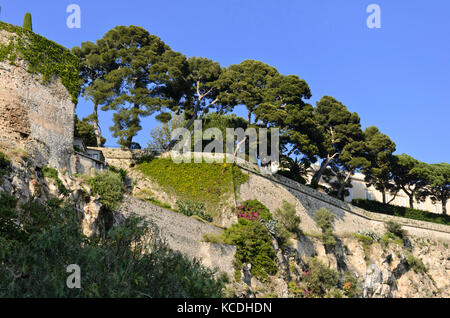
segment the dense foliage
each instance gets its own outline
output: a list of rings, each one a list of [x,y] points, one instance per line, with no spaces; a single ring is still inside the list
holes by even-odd
[[[336,244],[336,240],[333,233],[333,229],[334,215],[326,209],[324,208],[323,208],[314,212],[314,222],[315,220],[317,226],[321,229],[322,233],[321,237],[324,245],[327,246],[333,246]]]
[[[248,220],[240,218],[237,224],[233,224],[230,228],[226,229],[223,236],[224,243],[234,245],[237,247],[234,264],[237,270],[241,270],[244,264],[251,263],[251,267],[250,271],[252,275],[264,281],[267,281],[269,275],[274,275],[277,271],[277,266],[275,260],[275,252],[272,246],[271,239],[267,229],[262,223]]]
[[[243,204],[237,207],[238,218],[244,218],[248,220],[256,221],[258,220],[269,221],[273,219],[272,215],[267,207],[258,200],[248,200],[243,202]]]
[[[10,161],[9,160],[4,153],[0,151],[0,178],[5,174],[9,166]]]
[[[94,195],[99,195],[100,197],[99,202],[108,209],[113,210],[119,206],[123,198],[125,191],[124,177],[120,173],[109,170],[106,170],[97,172],[95,176],[89,179],[89,184],[91,188]]]
[[[371,200],[359,199],[354,199],[352,202],[353,205],[357,206],[369,211],[373,212],[380,213],[413,219],[436,223],[450,225],[450,216],[437,214],[420,210],[397,206],[388,204],[384,204],[376,201]]]
[[[109,230],[104,240],[90,239],[82,235],[79,225],[81,220],[70,206],[62,206],[58,201],[50,201],[44,206],[31,202],[16,210],[15,198],[5,194],[0,194],[0,287],[0,297],[142,297],[164,298],[169,297],[183,298],[190,297],[220,297],[224,282],[224,278],[215,279],[213,272],[205,268],[197,261],[192,261],[179,253],[171,250],[158,239],[156,228],[135,217],[128,218],[125,222]],[[81,270],[81,289],[70,289],[65,285],[70,273],[65,272],[69,264],[77,264]]]
[[[8,45],[0,45],[0,61],[8,60],[10,63],[14,63],[18,58],[28,62],[28,72],[41,74],[44,82],[49,82],[56,76],[60,78],[62,83],[67,89],[72,97],[72,101],[77,104],[80,87],[79,71],[80,67],[80,63],[78,58],[70,53],[67,49],[33,32],[4,22],[0,22],[0,29],[15,34],[11,39]]]
[[[316,298],[321,297],[341,298],[344,296],[351,298],[360,296],[360,291],[357,284],[357,279],[348,272],[341,276],[336,270],[330,268],[324,264],[317,258],[311,258],[307,264],[307,268],[300,274],[299,282],[291,281],[288,286],[291,293],[298,298]]]

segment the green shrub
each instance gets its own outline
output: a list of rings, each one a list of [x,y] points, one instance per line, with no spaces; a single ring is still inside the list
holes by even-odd
[[[56,169],[47,167],[43,167],[42,169],[42,173],[44,177],[49,178],[54,180],[57,186],[59,194],[60,193],[61,194],[68,195],[70,192],[63,184],[61,180],[58,175],[58,171]]]
[[[324,245],[329,246],[335,246],[336,244],[336,240],[333,234],[333,229],[334,215],[326,209],[322,208],[323,209],[317,210],[314,214],[314,222],[315,220],[317,226],[321,229],[322,233],[322,241]]]
[[[272,215],[270,211],[264,204],[257,200],[247,200],[241,205],[237,207],[238,218],[250,219],[255,221],[258,220],[262,220],[266,222],[273,219]]]
[[[110,165],[109,166],[109,170],[120,175],[124,184],[126,183],[127,176],[128,174],[127,170],[126,170],[122,168],[118,168],[114,166]]]
[[[428,270],[424,264],[421,259],[417,258],[411,254],[409,254],[407,258],[407,260],[409,267],[417,273],[423,274],[427,272],[427,270]]]
[[[132,216],[116,227],[111,228],[103,240],[89,239],[81,234],[80,220],[71,206],[59,206],[53,201],[44,206],[35,203],[24,206],[13,218],[14,222],[26,224],[27,237],[18,240],[12,236],[0,235],[0,298],[59,298],[63,297],[98,298],[128,298],[143,297],[164,298],[168,297],[179,298],[200,298],[221,297],[224,285],[227,281],[225,277],[214,278],[216,273],[204,267],[196,260],[192,261],[180,253],[170,249],[154,235],[154,226]],[[81,269],[81,289],[69,289],[65,284],[70,273],[65,272],[68,264],[78,264]],[[14,206],[10,198],[0,195],[0,206]],[[31,213],[26,206],[32,206],[35,211]]]
[[[32,24],[32,18],[30,13],[26,13],[24,17],[23,26],[24,29],[29,31],[33,31]]]
[[[20,225],[15,223],[18,217],[16,210],[17,200],[15,197],[6,193],[0,193],[0,236],[8,240],[23,240],[25,237],[25,233],[20,226]]]
[[[308,264],[309,269],[304,277],[304,283],[305,281],[309,291],[314,294],[320,297],[324,297],[330,291],[338,286],[339,282],[339,273],[336,271],[328,267],[316,258],[312,258]]]
[[[359,241],[362,243],[363,248],[366,262],[369,262],[370,258],[370,248],[373,243],[374,243],[374,239],[371,236],[363,234],[358,233],[354,233],[354,237]]]
[[[241,218],[237,224],[233,224],[230,228],[226,229],[223,235],[224,244],[236,245],[237,248],[235,256],[234,265],[237,270],[241,270],[245,263],[251,263],[251,274],[256,277],[264,281],[268,281],[268,275],[275,275],[277,271],[277,267],[275,261],[276,256],[272,245],[270,236],[265,226],[259,222],[255,222]]]
[[[108,170],[104,170],[99,172],[93,177],[89,179],[89,184],[93,193],[100,196],[99,202],[108,209],[111,210],[118,208],[123,198],[125,191],[125,186],[123,182],[122,176],[118,173],[113,172]]]
[[[4,173],[5,175],[9,167],[10,162],[9,160],[4,153],[0,151],[0,178],[3,177]]]
[[[197,216],[209,222],[213,222],[213,218],[210,215],[205,212],[205,206],[203,203],[199,202],[186,201],[178,200],[176,203],[178,208],[177,212],[178,212],[187,216]]]
[[[203,235],[203,241],[206,242],[217,244],[224,244],[222,235],[215,234],[211,234],[207,233]]]
[[[295,205],[292,204],[286,201],[282,201],[282,207],[275,210],[275,219],[290,232],[292,233],[296,233],[299,229],[299,225],[301,221],[300,217],[296,215],[296,210]]]
[[[392,221],[390,221],[385,224],[387,232],[391,233],[397,237],[402,238],[404,237],[405,233],[400,224],[397,223]]]
[[[355,298],[360,296],[361,295],[361,291],[358,286],[357,278],[352,275],[351,273],[347,272],[346,272],[343,278],[342,284],[342,288],[344,292],[344,295],[350,298]]]
[[[436,223],[450,225],[450,216],[448,215],[438,214],[410,208],[397,206],[388,204],[384,204],[380,202],[371,200],[357,199],[353,199],[352,204],[369,211],[379,213],[401,217],[418,220]]]

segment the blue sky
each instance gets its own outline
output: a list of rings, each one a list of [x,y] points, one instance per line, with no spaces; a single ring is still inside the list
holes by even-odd
[[[0,0],[1,10],[0,20],[21,26],[25,12],[32,12],[34,31],[69,48],[80,45],[84,41],[95,41],[116,25],[137,25],[160,37],[175,50],[189,56],[208,57],[226,66],[250,59],[260,60],[275,67],[283,74],[295,74],[306,80],[310,86],[313,96],[309,102],[314,104],[324,95],[331,95],[360,115],[363,127],[375,125],[397,143],[397,153],[406,153],[420,160],[431,163],[450,161],[450,97],[450,0],[369,0],[280,0],[276,1],[256,0],[168,0],[164,1],[142,0],[115,1],[97,0],[43,1],[15,0]],[[70,29],[66,27],[67,5],[77,3],[82,11],[82,29]],[[381,7],[381,29],[368,29],[366,7],[373,2]],[[157,124],[150,118],[143,121],[144,129],[135,140],[145,146],[149,138],[149,132]],[[112,113],[101,113],[101,123],[109,145],[116,145],[108,129],[111,124]],[[91,104],[81,100],[77,107],[78,116],[83,117],[91,113]],[[236,109],[237,114],[245,115],[242,109]]]

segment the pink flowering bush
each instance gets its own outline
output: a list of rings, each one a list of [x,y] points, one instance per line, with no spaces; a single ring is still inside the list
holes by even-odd
[[[243,218],[247,220],[254,221],[262,220],[267,221],[272,220],[272,215],[267,207],[257,200],[247,200],[241,205],[237,207],[238,218]]]

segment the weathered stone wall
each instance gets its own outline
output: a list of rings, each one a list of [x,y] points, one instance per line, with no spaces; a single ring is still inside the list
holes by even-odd
[[[335,215],[335,232],[340,235],[362,231],[373,231],[380,234],[385,233],[385,223],[389,221],[394,221],[402,225],[408,233],[417,237],[421,237],[445,240],[450,242],[450,226],[392,216],[370,212],[364,210],[298,183],[294,181],[279,175],[262,175],[253,169],[246,167],[242,167],[249,175],[249,181],[241,186],[239,193],[241,201],[256,199],[260,201],[273,211],[282,205],[283,200],[290,202],[296,206],[297,213],[302,219],[300,226],[302,230],[309,233],[314,232],[319,233],[320,229],[316,225],[313,219],[314,213],[317,209],[326,208]]]
[[[166,241],[169,247],[184,254],[191,258],[195,258],[201,261],[204,265],[213,269],[217,268],[221,272],[227,273],[231,276],[234,272],[233,261],[236,247],[232,246],[203,242],[203,234],[221,234],[223,230],[213,225],[204,223],[191,217],[180,214],[131,197],[127,197],[118,212],[126,217],[132,213],[136,214],[152,222],[159,228],[161,237]]]
[[[48,84],[43,84],[41,75],[27,73],[27,63],[23,61],[16,61],[14,65],[6,61],[0,63],[0,121],[1,141],[12,141],[29,151],[32,156],[43,161],[41,164],[63,169],[68,167],[70,157],[73,152],[73,122],[75,106],[72,102],[71,96],[67,90],[61,83],[59,79],[54,79]],[[11,34],[3,31],[0,34],[0,43],[7,43]]]

